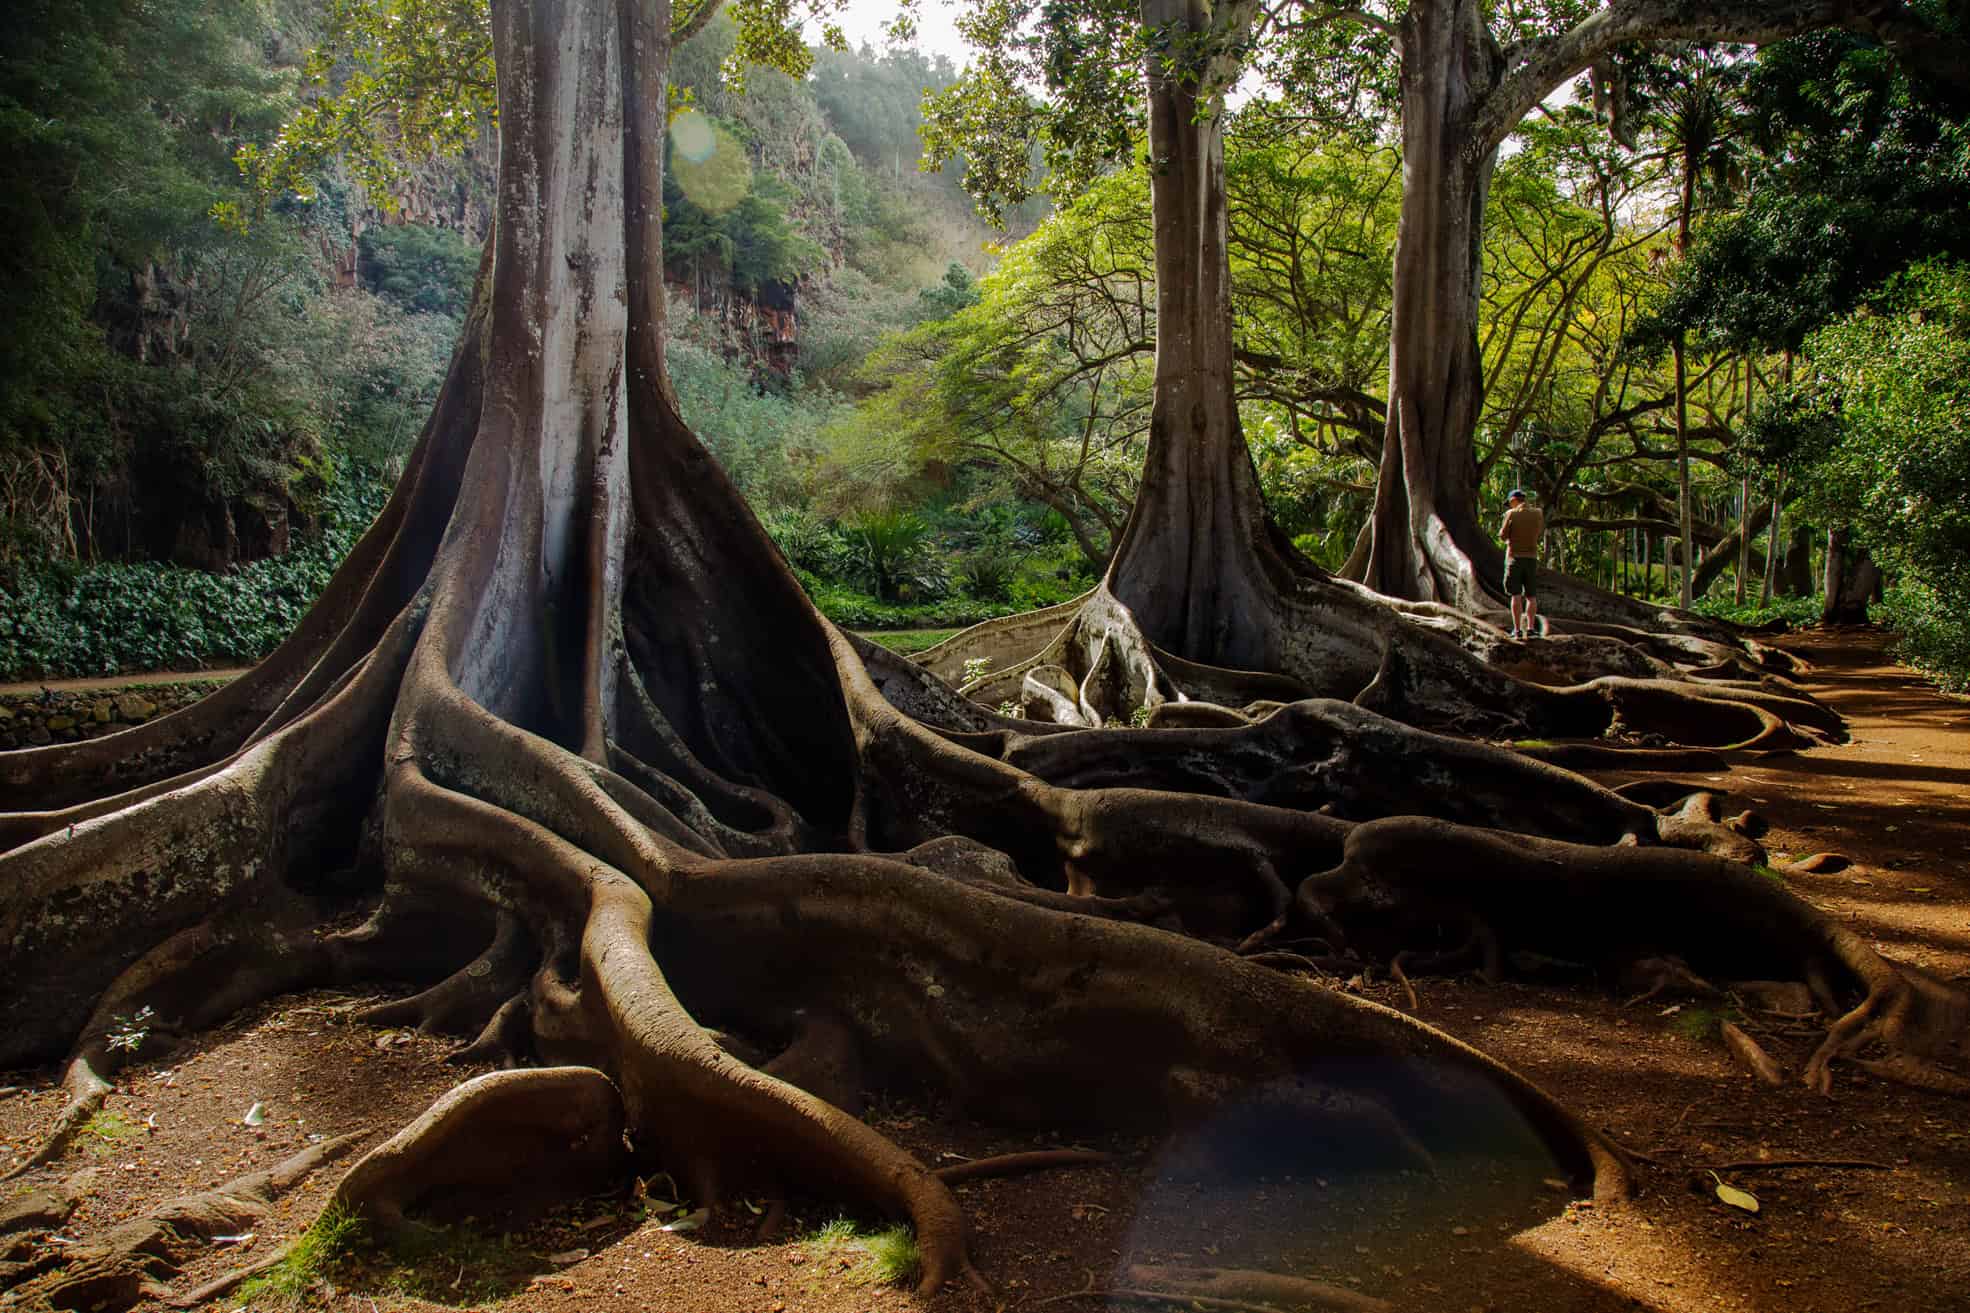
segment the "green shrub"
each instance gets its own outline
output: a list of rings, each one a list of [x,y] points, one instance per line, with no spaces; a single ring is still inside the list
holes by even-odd
[[[949,588],[948,575],[936,552],[930,526],[920,517],[910,513],[879,512],[862,515],[845,527],[846,562],[862,583],[879,599],[890,604],[928,601],[942,596]]]
[[[762,512],[761,524],[794,568],[821,576],[830,576],[841,569],[846,550],[842,537],[832,524],[809,511],[797,508],[779,508]]]
[[[845,582],[797,568],[795,572],[817,607],[833,622],[848,629],[962,628],[990,619],[1051,606],[1077,597],[1091,586],[1093,579],[1044,556],[1025,560],[1003,600],[992,600],[961,594],[912,603],[888,603]]]
[[[1897,655],[1932,678],[1942,687],[1954,692],[1970,692],[1970,617],[1946,605],[1937,591],[1921,582],[1906,580],[1887,590],[1880,615],[1897,635]]]
[[[152,563],[54,567],[0,584],[0,679],[84,677],[257,661],[281,642],[310,607],[388,496],[388,487],[375,475],[344,475],[321,494],[322,533],[283,555],[253,562],[227,575]]]
[[[972,553],[959,563],[955,578],[964,592],[978,599],[989,601],[1003,601],[1009,599],[1019,574],[1019,560],[1008,551],[988,549]]]
[[[1790,627],[1814,624],[1820,619],[1823,601],[1817,596],[1775,597],[1764,607],[1751,600],[1742,605],[1736,604],[1729,593],[1720,591],[1696,601],[1691,609],[1700,614],[1744,625],[1756,627],[1777,620]]]

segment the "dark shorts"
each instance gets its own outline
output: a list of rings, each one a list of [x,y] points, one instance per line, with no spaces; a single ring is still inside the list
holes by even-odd
[[[1504,579],[1504,591],[1508,596],[1519,595],[1536,598],[1537,559],[1532,557],[1509,557]]]

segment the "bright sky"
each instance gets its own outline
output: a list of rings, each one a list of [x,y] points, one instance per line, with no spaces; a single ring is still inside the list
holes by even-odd
[[[915,47],[930,55],[943,54],[958,68],[963,68],[969,56],[969,49],[958,35],[955,23],[957,8],[946,0],[920,0]],[[837,18],[852,49],[866,43],[879,50],[889,44],[883,26],[895,17],[897,10],[896,0],[853,0]],[[808,39],[819,42],[819,25],[811,23],[807,26]]]

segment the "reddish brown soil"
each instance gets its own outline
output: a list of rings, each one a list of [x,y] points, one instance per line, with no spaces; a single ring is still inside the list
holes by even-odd
[[[414,1278],[455,1307],[505,1306],[531,1313],[602,1309],[848,1313],[887,1309],[943,1313],[1138,1307],[1097,1295],[1130,1263],[1177,1263],[1294,1272],[1385,1297],[1404,1310],[1558,1310],[1959,1311],[1970,1307],[1970,1123],[1963,1102],[1896,1087],[1843,1067],[1832,1098],[1754,1084],[1711,1037],[1689,1038],[1697,1002],[1667,998],[1636,1005],[1575,987],[1418,980],[1418,1015],[1513,1063],[1662,1165],[1645,1169],[1636,1201],[1616,1208],[1569,1201],[1534,1163],[1449,1162],[1438,1176],[1282,1179],[1204,1186],[1159,1171],[1182,1147],[1143,1141],[1076,1141],[994,1132],[942,1109],[896,1104],[876,1109],[870,1120],[933,1164],[1051,1143],[1086,1143],[1118,1153],[1113,1164],[959,1187],[975,1229],[975,1256],[996,1292],[952,1291],[929,1301],[861,1278],[857,1251],[818,1243],[812,1231],[839,1211],[828,1202],[792,1201],[793,1240],[755,1245],[753,1213],[732,1205],[695,1234],[666,1233],[636,1198],[600,1199],[562,1210],[508,1242],[503,1258],[477,1253],[428,1258]],[[1774,854],[1847,853],[1857,864],[1836,874],[1790,877],[1803,896],[1864,928],[1883,949],[1945,977],[1970,977],[1970,705],[1944,698],[1887,660],[1876,634],[1812,631],[1791,641],[1818,664],[1813,687],[1848,716],[1855,739],[1843,747],[1743,762],[1705,783],[1728,790],[1771,820]],[[81,1237],[167,1197],[216,1184],[292,1151],[313,1135],[402,1125],[459,1076],[437,1040],[346,1025],[351,1000],[318,995],[284,1000],[136,1069],[108,1105],[134,1133],[79,1149],[46,1176],[95,1167],[99,1185],[65,1233]],[[348,1311],[439,1308],[401,1293],[407,1277],[382,1261],[336,1272],[307,1302]],[[0,1164],[23,1152],[57,1106],[50,1071],[0,1079],[28,1089],[0,1102]],[[1870,1160],[1881,1168],[1725,1169],[1721,1178],[1758,1196],[1756,1217],[1718,1202],[1707,1170],[1727,1163],[1786,1158]],[[244,1253],[259,1255],[304,1224],[340,1168],[329,1168],[277,1210]],[[1768,1050],[1795,1072],[1815,1039],[1749,1018]],[[230,1246],[198,1262],[180,1289],[241,1260]],[[278,1307],[281,1299],[232,1295],[210,1308]],[[1399,989],[1355,985],[1390,1005],[1407,1006]],[[268,1118],[257,1131],[240,1123],[256,1100]]]

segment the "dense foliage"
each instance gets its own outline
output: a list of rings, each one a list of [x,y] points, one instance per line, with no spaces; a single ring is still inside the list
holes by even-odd
[[[483,247],[491,121],[484,0],[444,0],[401,22],[406,0],[28,1],[0,15],[0,160],[25,183],[0,199],[16,239],[0,257],[0,579],[10,588],[0,675],[245,659],[271,642],[414,438],[469,300]],[[1148,165],[1138,151],[1140,29],[1134,5],[1037,6],[975,5],[969,28],[983,50],[967,72],[921,52],[767,46],[769,6],[679,6],[665,200],[673,380],[683,412],[735,479],[827,613],[857,627],[961,623],[1068,598],[1096,577],[1126,518],[1140,473],[1156,330]],[[1552,563],[1628,592],[1674,597],[1678,561],[1695,556],[1694,592],[1719,615],[1805,614],[1818,534],[1842,524],[1892,573],[1886,615],[1937,670],[1969,672],[1958,466],[1970,162],[1961,89],[1912,78],[1872,42],[1826,34],[1750,51],[1690,47],[1637,48],[1519,128],[1488,189],[1479,334],[1486,391],[1475,451],[1486,501],[1523,485],[1547,508]],[[1273,517],[1307,555],[1340,571],[1360,546],[1386,426],[1391,264],[1402,192],[1384,33],[1344,24],[1318,31],[1287,26],[1235,57],[1273,80],[1229,119],[1225,157],[1241,418]],[[114,619],[149,603],[181,619],[142,634]],[[995,232],[973,214],[966,188],[995,202],[1012,227]],[[1681,433],[1669,348],[1684,339]],[[1043,223],[1042,187],[1067,199]],[[919,166],[925,138],[949,164]]]
[[[64,567],[0,579],[0,676],[15,678],[98,675],[255,662],[272,651],[302,617],[388,496],[390,483],[373,475],[341,481],[322,511],[322,532],[303,546],[222,575],[143,562]]]
[[[1814,368],[1786,436],[1793,440],[1786,457],[1799,471],[1801,513],[1822,523],[1847,524],[1899,581],[1889,611],[1910,655],[1958,688],[1970,687],[1970,264],[1922,265],[1883,291],[1878,309],[1854,313],[1817,331],[1805,344]]]

